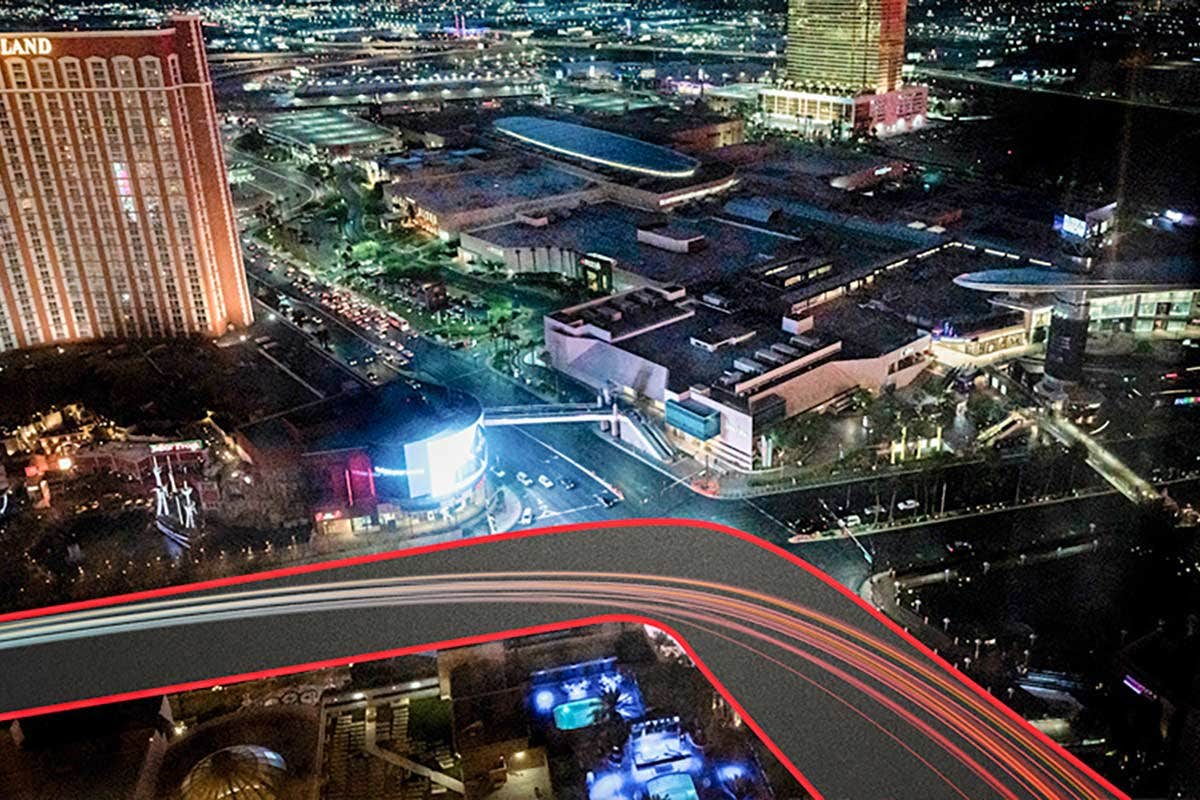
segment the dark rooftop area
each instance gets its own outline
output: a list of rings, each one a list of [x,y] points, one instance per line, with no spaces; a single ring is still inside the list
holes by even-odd
[[[329,452],[371,446],[398,446],[427,439],[468,426],[482,414],[480,404],[469,395],[440,386],[422,385],[418,389],[396,382],[348,396],[338,396],[242,427],[240,431],[254,446],[269,450],[298,450],[305,453]]]
[[[637,228],[665,220],[662,216],[613,203],[601,203],[561,213],[545,227],[533,227],[520,222],[503,223],[473,230],[472,234],[499,247],[532,247],[550,244],[583,253],[599,253],[615,259],[621,268],[657,282],[690,284],[699,281],[718,280],[734,276],[749,267],[767,262],[797,248],[799,243],[785,235],[708,218],[694,220],[677,217],[671,218],[670,230],[676,235],[682,232],[695,232],[705,236],[705,248],[689,253],[673,252],[637,241]]]

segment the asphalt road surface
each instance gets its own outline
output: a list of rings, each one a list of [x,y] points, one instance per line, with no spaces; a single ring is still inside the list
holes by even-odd
[[[824,798],[914,798],[1102,798],[1123,796],[982,691],[883,622],[823,575],[748,535],[693,524],[644,521],[483,538],[365,561],[228,581],[199,591],[170,590],[153,598],[24,618],[0,617],[0,718],[63,704],[280,668],[607,615],[620,615],[658,622],[679,636],[773,746]]]

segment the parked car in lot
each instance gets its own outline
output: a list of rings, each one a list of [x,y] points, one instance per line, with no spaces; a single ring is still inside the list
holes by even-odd
[[[897,509],[903,511],[910,511],[919,508],[920,504],[916,499],[907,499],[897,504]]]
[[[862,520],[860,516],[856,514],[852,514],[838,520],[839,525],[846,528],[858,526],[862,524]]]
[[[543,487],[547,489],[553,489],[555,485],[551,479],[544,475],[539,475],[538,479],[538,483]]]
[[[521,471],[517,473],[516,477],[519,483],[528,488],[533,485],[534,482],[525,472]]]
[[[872,518],[878,515],[881,516],[886,514],[887,510],[880,505],[877,504],[863,509],[863,515],[865,517]]]
[[[559,481],[559,485],[565,490],[571,490],[577,487],[577,483],[575,481],[565,477],[560,477]]]
[[[617,498],[606,492],[605,493],[593,495],[601,504],[607,508],[611,508],[616,505],[619,501]]]
[[[506,476],[506,471],[497,466],[492,466],[491,471],[496,478],[502,478]]]
[[[532,522],[533,514],[531,507],[525,507],[522,512],[520,520],[520,524],[527,525]]]

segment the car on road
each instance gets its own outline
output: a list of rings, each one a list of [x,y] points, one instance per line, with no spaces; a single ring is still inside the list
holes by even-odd
[[[537,482],[543,487],[547,489],[553,489],[555,486],[554,482],[551,479],[544,475],[539,475]]]
[[[533,514],[531,507],[524,507],[520,519],[520,523],[523,525],[527,525],[532,522]]]
[[[527,488],[533,485],[534,481],[525,472],[521,471],[516,474],[517,481]]]
[[[920,507],[920,503],[915,499],[907,499],[897,504],[897,509],[903,511],[910,511],[915,510]]]
[[[852,514],[838,520],[838,523],[840,527],[848,528],[858,526],[862,524],[862,520],[860,516],[856,514]]]

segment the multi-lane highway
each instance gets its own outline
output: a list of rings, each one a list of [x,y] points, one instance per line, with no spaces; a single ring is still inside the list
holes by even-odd
[[[1001,705],[812,568],[744,533],[677,521],[636,521],[493,537],[386,556],[271,574],[52,613],[0,616],[0,717],[98,698],[368,654],[613,615],[659,623],[674,632],[777,751],[825,798],[1102,798],[1122,795]]]

